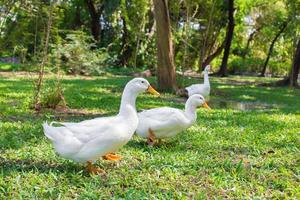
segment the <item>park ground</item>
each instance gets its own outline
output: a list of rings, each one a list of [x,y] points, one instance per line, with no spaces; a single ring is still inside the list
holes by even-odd
[[[45,121],[78,121],[104,115],[112,115],[118,112],[122,88],[132,77],[109,74],[99,77],[65,76],[63,80],[65,98],[70,112],[45,110],[37,114],[30,107],[32,100],[32,79],[25,73],[2,73],[0,75],[0,199],[97,199],[101,198],[146,199],[246,199],[251,198],[300,199],[300,90],[277,87],[261,86],[260,83],[273,82],[278,79],[231,76],[223,79],[212,78],[212,111],[199,108],[197,121],[191,128],[174,138],[165,141],[158,146],[148,147],[143,139],[134,136],[132,140],[118,152],[124,158],[119,162],[104,161],[100,159],[96,164],[105,170],[107,174],[100,176],[86,174],[83,166],[62,158],[56,155],[49,140],[44,137],[41,124]],[[160,98],[145,93],[137,98],[137,110],[163,106],[184,107],[175,95],[162,93]],[[218,100],[223,102],[255,104],[259,106],[242,109],[213,103]],[[200,81],[192,78],[183,80],[185,85]],[[155,85],[155,78],[148,79]]]

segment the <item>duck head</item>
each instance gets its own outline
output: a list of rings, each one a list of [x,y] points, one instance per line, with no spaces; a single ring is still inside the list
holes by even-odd
[[[211,66],[209,65],[207,65],[204,70],[206,72],[210,72],[211,68]]]
[[[211,68],[210,64],[209,66],[208,64],[204,69],[202,73],[203,74],[208,74],[210,72]]]
[[[190,98],[189,96],[188,102],[189,100],[189,104],[193,105],[194,107],[198,107],[203,106],[204,108],[211,109],[206,102],[203,96],[199,94],[196,94],[192,95]]]
[[[150,84],[146,79],[142,78],[135,78],[133,79],[127,83],[126,88],[129,88],[130,90],[131,91],[138,94],[146,91],[152,94],[160,96],[158,95],[160,95]]]

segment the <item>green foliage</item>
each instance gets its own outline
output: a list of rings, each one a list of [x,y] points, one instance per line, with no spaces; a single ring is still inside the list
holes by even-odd
[[[62,39],[61,44],[53,44],[51,53],[50,57],[52,65],[56,66],[71,74],[81,74],[88,75],[95,74],[99,75],[107,64],[107,62],[110,59],[108,54],[105,49],[92,50],[95,48],[95,44],[93,41],[92,37],[81,31],[76,32],[67,34],[66,39]]]
[[[228,67],[229,73],[236,74],[241,74],[245,72],[256,74],[260,74],[263,65],[264,65],[265,60],[260,58],[249,57],[245,58],[245,59],[238,56],[231,56],[230,61],[229,59]],[[288,71],[289,67],[292,64],[289,62],[280,62],[271,60],[268,65],[268,73],[274,75],[274,76],[279,75],[284,75]]]
[[[28,64],[30,63],[21,64],[13,63],[9,63],[5,62],[5,63],[0,61],[0,71],[28,71],[26,72],[36,71],[37,67],[33,65]]]
[[[100,32],[97,44],[90,38],[93,21],[85,0],[73,0],[71,1],[57,1],[54,7],[52,27],[50,37],[50,42],[53,46],[51,53],[52,64],[49,69],[54,71],[58,67],[70,73],[83,74],[100,74],[104,66],[113,66],[135,68],[155,68],[157,64],[154,15],[151,1],[145,0],[91,0],[100,17]],[[285,66],[290,64],[295,50],[295,42],[300,32],[300,19],[298,15],[300,4],[298,0],[235,0],[235,30],[231,48],[230,60],[234,61],[235,69],[238,64],[240,69],[247,73],[253,71],[253,62],[249,61],[250,65],[240,66],[240,61],[245,57],[250,60],[258,59],[259,63],[266,59],[271,42],[284,22],[288,22],[288,26],[276,43],[270,59],[269,72],[282,75],[288,74],[289,68]],[[224,42],[227,23],[227,5],[225,0],[170,0],[168,4],[171,20],[171,27],[175,52],[175,61],[178,71],[189,69],[201,71],[202,62],[216,51]],[[49,2],[45,1],[29,0],[30,1],[3,0],[0,4],[1,11],[0,16],[0,56],[17,57],[26,64],[40,64],[44,45],[47,22],[49,18]],[[222,56],[221,52],[211,63],[218,64]],[[254,37],[250,40],[250,35],[255,32]],[[213,68],[218,70],[219,64]]]
[[[42,109],[43,108],[50,108],[54,109],[58,107],[58,106],[63,107],[67,106],[66,105],[66,104],[63,93],[63,88],[60,80],[55,79],[53,80],[48,81],[46,87],[45,85],[42,93],[41,104]]]
[[[246,71],[253,73],[259,73],[264,63],[264,61],[263,59],[255,58],[248,58],[244,59],[238,56],[231,56],[230,60],[229,61],[228,68],[229,72],[234,73],[242,73]]]

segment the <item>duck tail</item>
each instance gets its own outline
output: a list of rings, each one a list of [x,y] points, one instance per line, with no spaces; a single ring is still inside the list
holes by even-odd
[[[53,127],[52,125],[53,123],[52,121],[49,125],[47,121],[42,125],[43,127],[45,136],[52,141],[55,141],[57,138],[57,133],[56,135],[57,131],[57,127]]]

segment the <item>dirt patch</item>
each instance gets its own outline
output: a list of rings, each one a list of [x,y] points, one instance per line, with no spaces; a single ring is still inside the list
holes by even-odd
[[[77,115],[84,116],[93,114],[96,114],[92,112],[85,109],[73,109],[66,107],[58,107],[54,110],[55,114],[73,115]]]
[[[35,121],[33,120],[38,120],[46,114],[44,113],[53,113],[51,114],[50,114],[50,118],[48,121],[54,120],[71,121],[78,121],[100,117],[104,117],[112,114],[114,113],[102,113],[90,111],[83,109],[77,109],[63,108],[60,108],[56,109],[43,109],[38,112],[33,113],[29,114],[23,114],[12,116],[4,116],[1,112],[0,115],[0,120],[4,122],[4,121],[15,122],[25,122],[30,120]]]
[[[231,85],[241,86],[248,85],[257,85],[261,84],[256,82],[250,81],[239,81],[233,80],[230,80],[226,81],[226,84]]]
[[[39,113],[36,114],[39,115],[48,111],[53,112],[53,116],[52,119],[55,120],[61,120],[65,121],[70,120],[74,121],[81,120],[91,119],[99,117],[103,117],[111,115],[113,113],[101,113],[84,109],[75,109],[64,107],[58,107],[55,109],[43,109],[43,111]]]

